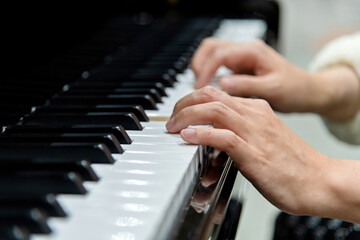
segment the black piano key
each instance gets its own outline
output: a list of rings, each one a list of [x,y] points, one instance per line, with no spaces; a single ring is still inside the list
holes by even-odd
[[[51,164],[35,166],[33,167],[37,167],[39,169],[47,169],[51,167],[51,168],[58,169],[64,171],[72,171],[78,173],[83,180],[86,181],[97,181],[100,179],[99,178],[96,174],[91,166],[90,162],[87,160],[83,160],[79,162],[77,162],[74,164],[66,164],[62,163],[55,166],[57,164]]]
[[[115,126],[121,125],[127,130],[141,130],[142,127],[139,121],[135,115],[131,113],[123,113],[125,114],[117,113],[102,113],[90,112],[92,113],[83,114],[79,113],[79,114],[74,113],[66,114],[55,114],[43,115],[29,114],[22,118],[20,124],[25,126],[44,125],[44,124],[51,125],[61,125],[65,126],[78,125],[88,125],[101,124],[99,125],[107,124]]]
[[[185,55],[185,54],[179,58],[174,64],[174,69],[178,71],[179,73],[183,73],[188,66],[190,61],[190,57]]]
[[[162,83],[165,87],[173,87],[176,79],[173,73],[169,74],[165,71],[161,72],[143,72],[130,74],[127,74],[127,71],[121,70],[117,67],[113,67],[110,69],[103,69],[100,71],[90,71],[85,78],[80,80],[79,82],[89,82],[94,81],[107,82],[109,83],[126,81],[127,82],[144,82],[153,83],[158,82]]]
[[[166,73],[163,72],[166,72],[161,70],[157,72],[147,71],[143,71],[135,73],[131,75],[131,80],[134,81],[145,81],[154,82],[159,81],[165,85],[167,87],[173,87],[175,82],[177,81],[176,78],[176,74],[175,70],[173,73],[170,69],[170,72]]]
[[[59,105],[55,106],[51,105],[47,106],[39,106],[34,108],[34,113],[38,114],[63,113],[79,113],[102,112],[107,114],[114,113],[123,113],[127,112],[135,114],[139,121],[150,121],[146,114],[144,110],[141,106],[137,105],[97,105],[93,106],[81,105],[67,105]]]
[[[29,144],[38,143],[82,143],[105,144],[109,148],[112,153],[123,153],[123,150],[120,144],[112,134],[107,134],[89,133],[91,134],[85,133],[66,133],[61,135],[53,134],[45,134],[47,135],[39,134],[27,134],[16,136],[12,136],[0,135],[0,143],[7,143],[16,145],[17,144],[22,144],[31,143]]]
[[[50,161],[48,160],[64,162],[64,160],[69,161],[78,161],[84,159],[88,160],[92,163],[104,163],[111,164],[115,161],[111,154],[111,153],[107,146],[103,144],[79,143],[73,143],[69,144],[63,143],[49,144],[44,144],[34,143],[33,145],[29,144],[30,145],[19,146],[8,144],[0,144],[0,152],[3,159],[29,159],[40,161]]]
[[[30,171],[26,172],[22,172],[13,174],[5,175],[0,176],[0,191],[1,195],[15,195],[20,192],[24,194],[44,195],[49,193],[60,194],[85,194],[86,190],[82,184],[82,180],[79,175],[73,172],[66,172],[66,173],[59,171],[60,172],[48,171]]]
[[[110,82],[104,82],[98,81],[100,82],[86,81],[78,81],[80,82],[75,82],[71,84],[65,85],[63,89],[65,90],[72,89],[105,89],[126,88],[153,88],[157,90],[161,96],[167,96],[164,84],[163,84],[159,82],[144,82],[138,81],[136,82],[132,81]]]
[[[173,82],[176,82],[176,76],[177,72],[173,69],[171,68],[165,69],[167,68],[157,68],[149,67],[143,66],[145,67],[139,68],[137,69],[135,73],[130,77],[135,78],[137,78],[142,79],[142,78],[146,79],[151,78],[158,76],[162,76],[163,77],[167,76],[168,78],[173,80]],[[170,87],[169,84],[168,87]]]
[[[27,113],[31,112],[31,107],[22,105],[23,104],[7,103],[0,103],[0,110],[2,111],[2,115],[6,113],[8,114],[9,113],[16,115],[22,114],[23,116],[26,112]]]
[[[57,162],[50,160],[46,161],[43,159],[39,161],[35,159],[0,159],[0,164],[1,168],[0,170],[0,174],[14,173],[30,171],[45,171],[49,172],[51,171],[74,172],[80,175],[83,180],[88,181],[98,181],[99,179],[93,169],[92,169],[88,160],[83,160],[69,161],[65,160]]]
[[[139,105],[148,110],[157,110],[156,104],[154,100],[150,95],[133,94],[121,95],[112,94],[105,96],[94,96],[89,95],[81,96],[63,96],[57,95],[52,97],[50,101],[48,101],[46,105],[86,105],[90,106],[99,105],[109,105],[113,104],[117,105],[122,104],[126,104]]]
[[[24,115],[22,114],[2,113],[0,117],[0,126],[5,126],[10,124],[14,124],[18,122],[21,118]],[[2,110],[1,108],[0,111]]]
[[[13,92],[9,92],[5,93],[2,93],[0,96],[0,102],[9,102],[15,104],[21,104],[24,106],[30,106],[42,104],[45,102],[46,98],[45,98],[42,96],[40,96],[32,94],[24,94]]]
[[[57,200],[56,201],[55,195],[52,194],[37,196],[19,193],[15,194],[17,195],[1,195],[0,198],[0,205],[3,206],[8,206],[6,205],[15,206],[24,206],[29,207],[31,206],[36,208],[41,209],[46,212],[47,215],[54,217],[65,217],[66,215],[65,211],[63,209]]]
[[[46,221],[47,215],[41,210],[33,207],[17,206],[9,207],[11,206],[0,206],[0,225],[4,224],[10,226],[13,224],[18,224],[23,226],[28,229],[30,233],[42,233],[42,234],[52,232]]]
[[[178,56],[177,53],[176,55],[170,56],[162,61],[155,61],[151,59],[144,64],[143,67],[149,69],[167,69],[172,67],[174,62],[177,60]]]
[[[12,136],[22,134],[41,133],[45,134],[54,133],[93,133],[112,134],[117,140],[121,144],[130,144],[132,141],[122,126],[100,125],[74,125],[69,127],[58,125],[52,125],[30,126],[26,126],[12,125],[8,126],[2,134],[7,136],[11,135]]]
[[[178,73],[182,73],[187,67],[189,63],[189,58],[186,58],[185,55],[181,56],[181,53],[183,53],[187,50],[185,48],[182,52],[174,54],[175,55],[165,55],[167,56],[162,55],[156,56],[151,58],[150,61],[146,62],[144,66],[147,69],[154,69],[152,68],[159,69],[172,69]]]
[[[5,223],[5,224],[0,222],[0,239],[7,240],[29,240],[30,238],[30,233],[26,227],[20,226],[17,224],[9,224]]]
[[[167,96],[165,89],[165,85],[163,83],[155,81],[153,82],[148,82],[136,81],[138,82],[132,81],[123,81],[119,83],[122,87],[131,88],[136,88],[151,87],[157,89],[161,96]]]
[[[61,96],[90,96],[88,95],[95,96],[117,95],[124,95],[135,94],[140,95],[148,95],[152,97],[156,103],[162,103],[161,96],[156,88],[126,88],[104,89],[85,89],[87,88],[81,89],[82,88],[75,89],[71,89],[71,87],[68,91],[61,92]]]
[[[8,85],[6,86],[2,86],[2,88],[0,90],[0,94],[7,94],[10,92],[16,92],[17,94],[35,96],[40,97],[38,96],[47,97],[49,94],[49,89],[39,88],[38,86],[34,87],[35,86],[27,85],[25,88],[23,85],[19,86],[20,85],[12,86]],[[54,91],[53,94],[55,93]]]
[[[34,169],[33,165],[46,170],[51,170],[56,168],[58,164],[63,164],[69,166],[75,166],[76,163],[80,163],[83,161],[89,161],[78,158],[55,158],[51,156],[46,156],[42,157],[32,156],[24,157],[26,156],[18,156],[6,157],[0,156],[0,166],[5,169],[0,169],[0,172],[3,171],[13,172],[26,170],[27,169]]]

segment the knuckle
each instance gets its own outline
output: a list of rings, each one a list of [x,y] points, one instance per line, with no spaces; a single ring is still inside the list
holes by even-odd
[[[194,106],[191,106],[187,107],[178,112],[177,116],[179,120],[180,119],[183,119],[187,117],[188,116],[195,116],[193,115],[197,113],[195,112],[197,112],[195,107]]]
[[[231,130],[223,129],[222,130],[221,137],[217,131],[212,128],[201,128],[197,130],[201,133],[201,138],[209,145],[214,147],[215,146],[220,150],[227,152],[230,152],[237,148],[239,145],[240,138],[233,132]],[[218,141],[219,137],[221,138],[221,142]]]
[[[231,150],[235,148],[239,145],[239,137],[233,132],[229,130],[227,132],[227,136],[223,139],[225,144],[224,144],[227,151]]]
[[[216,101],[212,103],[210,111],[216,116],[221,116],[225,115],[228,109],[228,107],[224,104],[218,101]]]
[[[251,46],[250,46],[253,51],[257,54],[263,54],[268,50],[268,46],[264,41],[260,39],[256,39],[251,42],[250,43]]]
[[[262,99],[255,99],[254,102],[258,108],[260,108],[264,110],[272,108],[270,106],[270,105],[266,100]]]
[[[203,136],[204,138],[210,140],[208,139],[212,139],[214,138],[213,129],[209,128],[206,128],[203,132]]]
[[[227,53],[229,52],[222,48],[218,48],[214,51],[213,56],[213,58],[220,62],[223,62]]]
[[[211,86],[205,86],[199,90],[200,100],[201,98],[202,102],[210,102],[215,100],[215,96],[217,96],[218,92],[218,90]]]

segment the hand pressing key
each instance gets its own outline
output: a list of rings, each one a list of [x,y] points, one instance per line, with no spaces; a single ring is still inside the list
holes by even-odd
[[[249,99],[238,97],[233,97],[221,91],[211,87],[205,87],[184,97],[175,105],[172,116],[166,126],[168,131],[172,133],[180,132],[183,139],[192,144],[208,145],[226,152],[232,159],[239,170],[269,201],[282,210],[294,214],[302,214],[343,219],[349,221],[360,222],[360,189],[357,185],[360,181],[360,162],[351,160],[343,160],[330,158],[318,152],[307,144],[292,132],[275,114],[267,101],[259,99]],[[213,126],[192,129],[186,128],[191,125],[209,125]]]

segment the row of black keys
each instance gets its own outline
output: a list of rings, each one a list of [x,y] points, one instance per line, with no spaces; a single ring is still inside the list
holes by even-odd
[[[41,105],[48,98],[61,90],[63,85],[73,82],[80,77],[82,72],[95,67],[102,62],[104,56],[115,51],[120,46],[127,46],[136,39],[139,34],[150,27],[136,24],[127,17],[119,16],[109,20],[100,31],[96,28],[86,36],[82,36],[71,44],[68,49],[60,51],[64,44],[59,40],[58,45],[50,46],[46,46],[46,49],[39,49],[40,53],[54,49],[55,52],[61,51],[49,59],[40,61],[35,66],[31,63],[22,63],[21,57],[19,57],[19,63],[15,63],[20,71],[12,72],[11,76],[3,76],[0,80],[2,87],[0,90],[0,97],[1,101],[0,106],[1,113],[0,120],[0,125],[4,126],[17,123],[20,117],[31,111],[31,106]],[[34,56],[36,60],[38,56]],[[75,42],[80,41],[80,43]]]
[[[84,71],[82,79],[64,86],[63,91],[48,99],[46,103],[36,107],[32,113],[25,115],[17,125],[8,126],[0,136],[0,239],[4,236],[9,239],[27,239],[30,233],[47,233],[51,231],[46,222],[48,216],[64,217],[65,213],[54,197],[57,194],[85,194],[86,190],[83,186],[83,181],[97,181],[98,177],[91,167],[90,163],[114,163],[111,153],[122,153],[123,149],[120,144],[131,144],[131,140],[125,130],[142,130],[141,121],[149,121],[143,109],[156,109],[156,104],[161,102],[161,97],[166,96],[165,87],[173,86],[176,74],[181,72],[185,69],[189,62],[195,46],[199,44],[201,39],[197,39],[191,49],[184,47],[192,41],[178,41],[176,45],[182,45],[182,48],[176,46],[170,54],[171,47],[165,47],[152,57],[146,57],[146,64],[141,64],[141,69],[133,71],[132,76],[124,75],[124,71],[116,69],[124,69],[124,61],[119,61],[120,55],[114,54],[104,67],[101,66],[93,71]],[[33,106],[38,102],[30,102],[35,98],[20,95],[12,101],[28,102]],[[142,57],[140,52],[127,60],[132,65]],[[199,33],[193,31],[188,37],[193,38]]]
[[[30,233],[49,233],[50,229],[46,223],[47,215],[61,217],[65,215],[61,207],[54,198],[52,194],[85,194],[86,190],[83,186],[83,181],[97,181],[98,177],[91,167],[90,163],[114,163],[111,153],[122,153],[123,151],[120,144],[130,144],[131,140],[124,129],[138,130],[142,128],[140,121],[146,121],[147,117],[141,105],[108,105],[104,106],[98,105],[77,106],[65,105],[61,107],[51,105],[50,107],[44,106],[39,107],[31,114],[24,117],[19,125],[8,126],[0,136],[0,190],[1,194],[0,201],[0,236],[1,230],[6,231],[3,235],[13,235],[14,231],[19,231],[23,234]],[[26,230],[21,231],[17,229],[25,226]]]
[[[185,32],[181,35],[187,34],[182,22],[170,23],[163,19],[159,19],[152,24],[146,26],[137,24],[125,17],[116,17],[108,22],[100,32],[92,34],[83,42],[47,61],[43,65],[14,73],[9,79],[5,77],[1,79],[2,85],[0,92],[0,109],[2,113],[0,117],[0,125],[4,126],[16,123],[21,116],[30,112],[31,106],[42,105],[46,99],[58,92],[64,84],[69,84],[83,76],[87,82],[96,75],[100,74],[95,80],[96,82],[105,80],[102,72],[106,71],[106,75],[117,76],[113,80],[117,83],[126,82],[153,82],[155,78],[166,86],[172,85],[175,80],[175,74],[185,68],[192,53],[184,51],[192,41],[193,36],[188,36],[187,40],[183,37],[175,43],[173,39],[174,31]],[[167,47],[165,43],[177,44],[173,47]],[[190,31],[191,35],[199,35],[199,32]],[[148,107],[154,108],[154,104],[150,101]],[[167,50],[171,50],[174,52],[163,54]],[[167,73],[167,69],[173,69]],[[91,72],[91,78],[87,75]],[[121,72],[121,78],[117,75]],[[180,57],[182,53],[185,57]]]
[[[47,122],[50,115],[44,119],[37,119],[36,122],[24,121],[24,125],[8,126],[0,137],[0,226],[0,235],[17,239],[27,239],[30,233],[47,233],[51,231],[47,223],[47,216],[64,217],[65,213],[54,198],[55,194],[85,194],[86,190],[83,186],[83,181],[98,181],[98,177],[91,167],[90,163],[112,164],[114,160],[111,154],[124,152],[120,144],[130,144],[131,140],[123,127],[119,124],[128,125],[135,124],[137,129],[141,130],[141,125],[138,119],[131,109],[139,115],[146,117],[141,106],[122,106],[128,113],[101,112],[102,118],[90,118],[92,123],[76,125],[79,118],[83,120],[88,119],[86,115],[68,115],[66,123],[57,124]],[[62,110],[79,111],[84,111],[87,109],[76,107]],[[113,114],[116,119],[110,124],[108,120]],[[114,106],[109,108],[96,108],[100,110],[116,108],[122,108]],[[52,117],[56,119],[63,118],[55,113]],[[20,233],[22,237],[15,236]],[[55,111],[55,107],[50,109]],[[118,116],[123,116],[122,120]],[[72,124],[71,119],[75,120]]]
[[[48,105],[37,107],[34,112],[23,117],[18,125],[8,126],[0,136],[0,193],[0,237],[2,230],[7,232],[2,235],[10,236],[15,230],[23,234],[30,233],[49,233],[50,229],[46,223],[47,215],[52,216],[63,217],[65,213],[53,197],[54,194],[85,194],[86,190],[83,186],[83,181],[97,181],[98,177],[91,167],[90,163],[114,163],[111,153],[122,153],[123,149],[120,144],[131,144],[131,140],[125,130],[142,130],[141,121],[148,121],[142,105],[146,108],[148,98],[154,107],[164,93],[164,85],[155,81],[150,88],[147,82],[138,89],[128,87],[128,91],[138,91],[136,95],[128,97],[129,95],[118,95],[119,102],[99,102],[107,105],[99,105],[89,100],[90,96],[85,102],[70,104],[65,103],[57,104],[50,100]],[[104,90],[96,85],[99,95],[92,91],[94,100],[106,99],[107,95],[103,96]],[[72,90],[63,93],[66,97],[72,94]],[[19,228],[26,226],[26,230],[20,232]],[[111,88],[118,92],[119,88]],[[138,101],[143,98],[144,102]]]

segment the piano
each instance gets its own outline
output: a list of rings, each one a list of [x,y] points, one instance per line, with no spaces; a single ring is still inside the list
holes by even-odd
[[[7,61],[1,83],[0,123],[2,127],[0,144],[0,239],[54,239],[100,239],[104,240],[145,239],[234,239],[242,205],[241,201],[246,195],[246,181],[239,175],[226,154],[210,147],[189,145],[183,142],[178,134],[168,134],[164,126],[177,100],[193,90],[194,76],[188,65],[195,50],[203,39],[210,36],[236,41],[248,41],[258,37],[276,45],[278,9],[274,3],[266,1],[255,6],[239,1],[228,1],[243,6],[238,13],[216,11],[216,6],[209,7],[207,14],[196,14],[182,10],[192,4],[185,1],[156,2],[151,6],[145,1],[137,1],[130,3],[120,3],[120,11],[107,6],[107,13],[97,14],[85,10],[66,13],[20,11],[14,14],[12,23],[6,31],[8,51],[3,55]],[[194,12],[201,9],[200,1],[198,6],[192,8]]]

